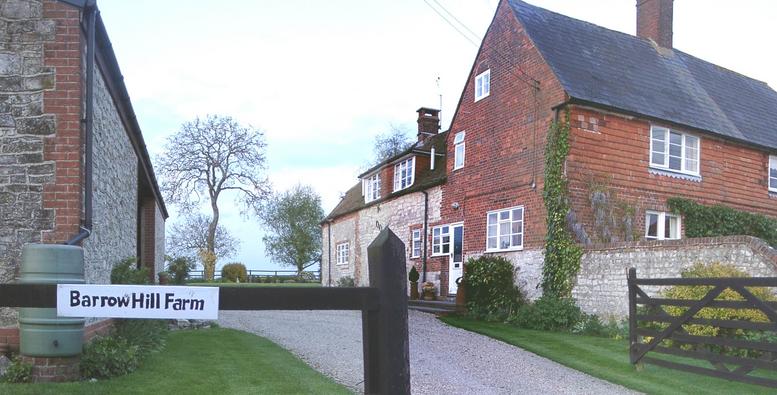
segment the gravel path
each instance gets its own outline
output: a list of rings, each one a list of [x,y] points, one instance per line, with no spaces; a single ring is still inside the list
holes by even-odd
[[[509,393],[598,394],[631,393],[626,389],[571,369],[521,349],[493,339],[446,325],[430,314],[409,311],[411,387],[413,394],[505,394]],[[268,338],[296,354],[314,368],[356,391],[363,392],[363,376],[360,312],[346,311],[259,311],[243,312],[221,311],[219,323],[223,326],[251,332]]]

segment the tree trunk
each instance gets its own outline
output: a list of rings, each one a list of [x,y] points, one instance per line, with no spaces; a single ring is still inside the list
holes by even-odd
[[[210,224],[209,223],[206,244],[206,249],[210,259],[203,259],[203,263],[204,273],[206,280],[211,281],[214,279],[216,262],[215,243],[215,239],[216,231],[219,219],[219,211],[216,200],[212,198],[211,204],[213,215]]]

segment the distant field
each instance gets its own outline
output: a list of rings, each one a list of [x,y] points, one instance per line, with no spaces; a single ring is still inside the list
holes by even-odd
[[[207,282],[197,282],[186,284],[192,286],[204,286],[227,287],[319,287],[322,285],[319,283],[237,283]]]

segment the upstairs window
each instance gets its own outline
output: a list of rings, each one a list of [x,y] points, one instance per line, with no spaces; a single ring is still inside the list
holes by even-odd
[[[412,248],[411,255],[412,258],[416,258],[420,257],[422,248],[421,229],[416,229],[412,231],[412,237],[411,244]]]
[[[768,178],[769,176],[769,190],[773,192],[777,192],[777,156],[770,156]]]
[[[645,238],[649,240],[663,240],[680,239],[680,217],[676,215],[662,212],[658,212],[646,211],[645,227],[646,229]]]
[[[476,102],[490,95],[490,69],[476,76],[475,81],[475,97],[474,101]]]
[[[698,137],[661,127],[651,126],[651,133],[650,156],[650,166],[654,168],[695,175],[699,175],[700,141]]]
[[[456,133],[454,140],[455,149],[454,156],[454,170],[464,167],[465,153],[465,144],[464,140],[466,131]]]
[[[450,252],[451,237],[450,236],[450,228],[447,224],[442,226],[434,227],[432,230],[432,256],[441,255],[448,255]]]
[[[497,211],[487,212],[487,242],[486,251],[492,251],[515,250],[522,249],[523,235],[523,207],[515,207]]]
[[[345,242],[346,243],[340,243],[336,245],[336,263],[339,265],[347,265],[349,262],[349,243]]]
[[[414,179],[414,157],[411,158],[396,164],[394,168],[394,192],[410,187],[413,183]]]
[[[380,198],[380,178],[379,173],[377,173],[363,180],[364,195],[365,199],[365,203],[371,202]]]

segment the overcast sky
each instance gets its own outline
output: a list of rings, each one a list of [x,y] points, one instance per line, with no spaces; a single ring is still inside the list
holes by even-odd
[[[493,16],[498,0],[329,0],[325,1],[279,0],[275,1],[229,0],[97,0],[152,157],[160,153],[165,139],[185,121],[208,114],[226,114],[265,131],[268,147],[268,174],[275,190],[284,190],[297,183],[311,184],[322,197],[325,212],[335,207],[341,194],[354,185],[361,166],[370,159],[372,138],[395,124],[414,132],[417,107],[439,107],[442,94],[443,129],[447,128],[478,48],[431,9],[447,16],[463,32],[479,43]],[[673,45],[678,49],[777,87],[777,57],[773,40],[777,37],[777,0],[675,0]],[[532,4],[628,34],[635,34],[635,0],[529,0]],[[282,268],[265,257],[261,242],[262,231],[254,219],[242,219],[230,200],[221,201],[223,224],[242,241],[239,254],[228,261],[241,261],[250,269]],[[171,206],[169,224],[176,220],[176,210]]]

